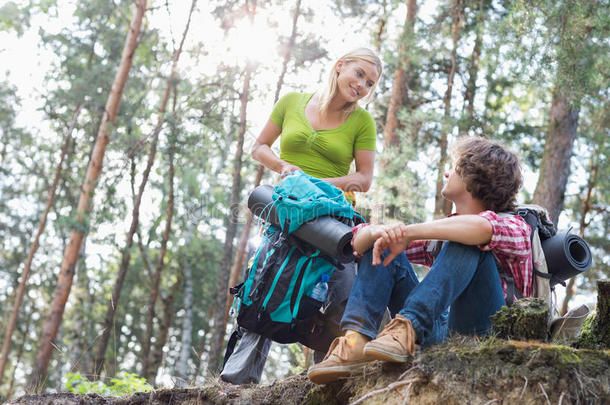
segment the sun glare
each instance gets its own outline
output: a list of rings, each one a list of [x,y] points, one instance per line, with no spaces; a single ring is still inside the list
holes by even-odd
[[[253,21],[248,18],[244,18],[236,22],[235,26],[228,32],[226,41],[228,54],[236,58],[240,61],[249,61],[255,63],[263,63],[277,57],[277,37],[273,34],[273,30],[269,26],[266,18],[262,16],[256,16]]]

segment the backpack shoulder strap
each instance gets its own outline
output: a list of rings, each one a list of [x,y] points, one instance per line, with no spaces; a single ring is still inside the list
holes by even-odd
[[[507,306],[511,306],[515,300],[523,298],[521,293],[516,287],[515,281],[513,277],[505,270],[498,258],[496,254],[493,251],[492,254],[500,277],[504,282],[506,286],[506,302]]]
[[[523,298],[520,290],[516,286],[514,278],[511,274],[509,274],[501,263],[496,254],[493,251],[492,254],[500,277],[504,282],[506,286],[506,302],[507,306],[511,306],[514,302],[516,300]],[[516,216],[522,216],[517,212],[500,212],[496,213],[501,217]]]
[[[232,354],[238,341],[242,338],[243,334],[238,326],[236,329],[231,335],[228,342],[223,360],[223,370],[229,358]]]

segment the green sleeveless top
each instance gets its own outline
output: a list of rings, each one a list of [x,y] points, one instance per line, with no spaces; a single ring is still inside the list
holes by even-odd
[[[270,119],[281,128],[280,143],[280,158],[291,164],[298,166],[307,174],[317,178],[338,177],[347,175],[356,150],[375,150],[376,142],[376,130],[374,121],[367,111],[359,107],[351,113],[343,124],[336,128],[315,130],[307,120],[305,114],[305,106],[314,94],[305,94],[293,92],[285,95],[278,101],[273,110]]]

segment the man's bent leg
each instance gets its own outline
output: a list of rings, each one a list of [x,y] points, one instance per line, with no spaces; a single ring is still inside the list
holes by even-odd
[[[416,286],[418,281],[404,253],[397,256],[387,267],[382,265],[372,266],[372,251],[368,251],[362,258],[358,269],[358,273],[351,292],[341,323],[342,331],[354,330],[372,339],[376,337],[378,330],[387,306],[391,312],[393,316],[402,306],[405,299]]]
[[[489,252],[483,252],[478,247],[465,245],[454,242],[446,242],[427,275],[408,297],[400,314],[409,320],[413,326],[420,344],[430,344],[432,339],[436,339],[435,332],[435,321],[441,317],[444,311],[458,299],[471,283],[477,273],[481,272],[477,279],[482,281],[476,284],[481,288],[494,289],[492,297],[496,297],[498,288],[501,294],[501,286],[498,279],[498,285],[492,285],[492,273],[497,273],[496,268],[488,265]],[[488,313],[488,306],[497,307],[497,301],[490,303],[476,298],[477,291],[475,295],[470,302],[470,308],[463,308],[478,315],[473,317],[478,320],[482,319],[484,315],[478,316],[480,311]]]
[[[451,310],[449,316],[449,328],[453,331],[463,334],[467,334],[486,335],[491,329],[491,322],[490,317],[500,310],[505,303],[504,296],[499,275],[495,261],[491,252],[482,252],[482,256],[477,270],[468,286],[466,288],[451,305]]]
[[[388,267],[372,265],[372,253],[368,252],[362,259],[355,282],[348,301],[341,324],[342,329],[347,332],[345,336],[338,337],[333,342],[326,357],[321,363],[313,365],[308,371],[308,378],[316,384],[325,384],[349,375],[353,372],[360,369],[368,360],[364,354],[363,349],[369,338],[374,338],[387,306],[394,302],[404,302],[404,298],[417,285],[417,280],[404,254],[396,258]]]

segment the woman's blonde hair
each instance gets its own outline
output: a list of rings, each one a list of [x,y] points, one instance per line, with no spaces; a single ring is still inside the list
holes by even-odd
[[[358,61],[365,61],[374,64],[378,70],[379,76],[364,99],[365,104],[369,102],[376,87],[382,72],[382,63],[378,56],[371,50],[367,48],[357,48],[337,59],[330,70],[327,84],[320,96],[318,105],[321,113],[325,114],[332,99],[335,95],[337,91],[337,65],[341,60],[345,64],[347,64]],[[343,110],[346,115],[348,115],[357,108],[359,102],[353,102],[346,105]]]

